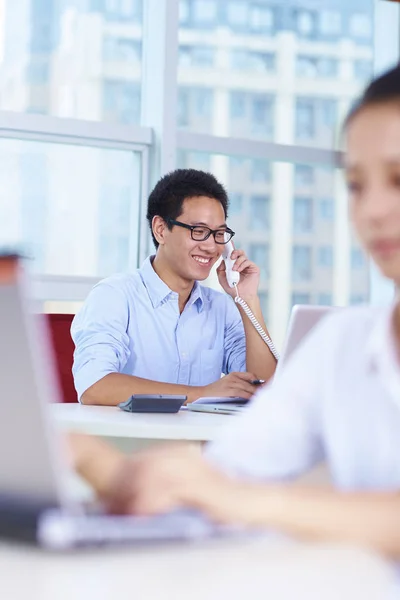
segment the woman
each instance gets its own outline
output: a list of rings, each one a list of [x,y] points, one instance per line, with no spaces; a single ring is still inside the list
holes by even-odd
[[[104,496],[115,510],[150,514],[181,506],[200,508],[217,521],[241,523],[251,527],[269,527],[300,537],[347,541],[369,545],[389,555],[400,557],[400,303],[397,299],[389,309],[362,307],[337,311],[311,333],[277,379],[258,393],[248,410],[239,417],[230,420],[218,439],[209,446],[204,457],[192,449],[175,448],[152,452],[139,459],[122,459],[110,475]],[[371,83],[345,122],[346,147],[345,170],[349,192],[351,217],[359,238],[383,274],[400,285],[400,66]],[[324,459],[330,468],[335,489],[293,486],[287,483]]]

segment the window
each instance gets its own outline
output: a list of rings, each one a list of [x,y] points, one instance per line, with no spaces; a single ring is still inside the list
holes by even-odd
[[[138,154],[133,152],[91,147],[5,139],[0,140],[0,177],[7,190],[7,195],[1,195],[2,215],[0,222],[0,237],[2,244],[22,248],[33,258],[32,268],[35,273],[75,276],[103,276],[135,266],[136,255],[125,251],[132,241],[134,249],[137,244],[136,231],[132,231],[132,225],[139,217],[140,160]],[[101,242],[107,238],[110,255],[105,263],[105,248]]]
[[[119,81],[105,80],[103,88],[103,110],[107,120],[129,124],[138,122],[140,118],[140,90],[137,84],[124,81]]]
[[[229,196],[229,216],[235,216],[243,212],[243,195],[239,193],[231,193]]]
[[[361,269],[365,266],[366,260],[365,256],[362,250],[358,248],[353,248],[351,252],[351,265],[353,270]]]
[[[178,95],[177,118],[177,123],[179,127],[186,127],[189,123],[189,90],[180,88],[178,91]]]
[[[193,66],[201,66],[199,67],[213,66],[215,58],[215,51],[213,47],[209,46],[179,46],[179,65],[188,67]]]
[[[268,183],[271,179],[271,166],[269,162],[264,159],[256,158],[251,160],[251,181],[254,183]]]
[[[137,62],[140,65],[142,52],[141,47],[141,43],[127,38],[105,37],[103,44],[103,56],[106,61]]]
[[[275,17],[273,9],[269,7],[264,6],[261,4],[252,3],[250,6],[249,21],[249,29],[254,32],[265,33],[270,33],[274,31],[275,25]]]
[[[196,112],[198,116],[210,118],[212,116],[213,106],[213,91],[209,89],[202,89],[200,88],[195,91],[195,100]]]
[[[227,21],[230,26],[234,28],[242,28],[244,24],[247,25],[248,19],[248,10],[249,6],[247,0],[243,1],[232,1],[228,2],[226,7],[227,13]]]
[[[323,36],[336,36],[340,34],[342,26],[341,19],[341,13],[334,11],[323,10],[320,14],[320,31]]]
[[[276,65],[276,57],[274,53],[249,51],[245,49],[233,49],[230,54],[231,60],[231,68],[239,70],[246,70],[260,72],[271,72],[275,71]]]
[[[193,18],[194,22],[198,25],[211,25],[215,24],[217,15],[217,6],[215,0],[193,0]]]
[[[264,291],[259,291],[258,294],[262,312],[265,320],[269,319],[268,318],[269,310],[269,296],[268,292]]]
[[[292,269],[293,281],[296,282],[307,281],[311,280],[312,274],[312,250],[310,246],[306,246],[294,245],[292,251]]]
[[[268,197],[255,195],[251,197],[250,202],[250,230],[257,230],[268,231],[270,224],[270,201]]]
[[[193,151],[186,151],[178,148],[177,155],[177,166],[180,168],[192,168],[202,170],[208,172],[211,170],[211,163],[210,156],[208,153]]]
[[[294,181],[296,186],[308,186],[313,184],[314,180],[314,168],[309,165],[304,165],[296,164],[295,166]]]
[[[295,10],[295,27],[297,32],[300,36],[310,38],[315,36],[316,32],[317,15],[314,11],[302,10]]]
[[[372,32],[372,23],[371,18],[368,14],[362,13],[356,13],[351,17],[350,22],[350,34],[356,38],[367,39],[371,38]]]
[[[302,55],[297,56],[296,68],[296,72],[299,77],[316,78],[320,77],[324,78],[336,77],[338,73],[338,62],[336,59],[328,58],[320,58],[312,56]]]
[[[181,25],[187,24],[189,20],[189,0],[180,0],[179,7],[179,20]]]
[[[313,101],[305,100],[298,99],[296,106],[296,137],[300,139],[304,138],[308,139],[314,137],[315,133],[315,107]]]
[[[254,96],[252,102],[252,130],[253,134],[264,136],[264,135],[271,136],[273,131],[272,100],[266,97],[260,96]]]
[[[354,74],[356,78],[362,81],[368,80],[372,77],[373,71],[373,66],[371,62],[372,61],[360,59],[354,62]]]
[[[299,305],[306,305],[311,304],[311,295],[307,293],[303,293],[295,292],[292,295],[292,306]]]
[[[244,93],[240,92],[231,92],[230,97],[230,113],[231,119],[242,118],[245,116],[246,108],[246,97]]]
[[[254,243],[249,244],[249,250],[248,255],[250,260],[257,264],[260,269],[260,279],[265,282],[269,277],[269,248],[266,244]]]
[[[318,249],[318,262],[320,267],[325,267],[332,268],[333,264],[333,250],[331,246],[323,246]]]
[[[323,306],[332,306],[332,294],[328,293],[319,293],[317,299],[317,304]]]
[[[50,67],[47,61],[35,62],[32,62],[28,65],[26,74],[27,82],[32,85],[43,85],[48,83],[50,75]]]
[[[295,197],[294,199],[293,222],[293,229],[295,233],[308,233],[312,231],[313,225],[313,201],[311,198]]]
[[[320,217],[322,220],[326,220],[331,221],[334,219],[334,202],[332,198],[323,198],[319,200],[319,211]]]
[[[350,304],[353,305],[362,304],[367,302],[367,298],[365,295],[361,294],[352,294],[350,298]]]

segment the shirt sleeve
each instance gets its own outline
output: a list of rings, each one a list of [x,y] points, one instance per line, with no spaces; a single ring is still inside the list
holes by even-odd
[[[291,479],[304,472],[322,460],[324,456],[324,451],[321,433],[321,417],[324,401],[324,381],[329,381],[327,375],[332,358],[330,354],[331,342],[335,326],[330,322],[320,324],[302,343],[297,350],[290,358],[282,371],[276,375],[272,382],[257,393],[248,408],[238,416],[231,417],[216,439],[206,447],[206,457],[229,474],[252,479],[271,480]]]
[[[227,296],[226,301],[227,306],[226,313],[224,339],[224,352],[223,373],[226,374],[233,372],[242,372],[246,371],[246,343],[243,323],[239,312],[232,299]]]
[[[100,282],[91,291],[83,307],[74,319],[71,328],[71,335],[75,345],[73,368],[74,381],[79,401],[86,390],[109,373],[121,372],[129,359],[129,339],[127,333],[129,310],[127,299],[122,290],[106,282]]]

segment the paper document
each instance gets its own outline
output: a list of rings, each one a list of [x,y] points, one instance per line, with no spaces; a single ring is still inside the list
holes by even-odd
[[[240,397],[201,397],[199,398],[192,403],[195,404],[203,404],[230,403],[234,403],[236,404],[241,403],[245,404],[249,401],[247,399]]]

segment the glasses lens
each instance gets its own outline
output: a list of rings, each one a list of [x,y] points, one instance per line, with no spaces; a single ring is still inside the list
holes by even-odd
[[[224,244],[230,241],[234,235],[233,232],[228,231],[224,230],[220,230],[215,233],[215,239],[216,243],[220,244]]]
[[[193,239],[197,241],[202,241],[206,239],[210,234],[210,230],[208,228],[200,227],[197,226],[192,229],[192,239]]]

